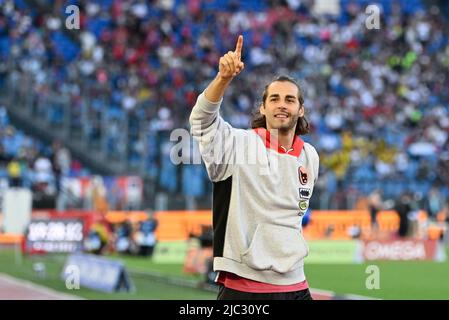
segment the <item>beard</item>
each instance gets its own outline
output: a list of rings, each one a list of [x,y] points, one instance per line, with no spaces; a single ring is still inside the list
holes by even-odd
[[[294,115],[289,115],[288,121],[284,123],[277,124],[271,127],[274,129],[276,129],[282,134],[283,134],[287,133],[292,130],[295,130],[295,125],[296,127],[299,117],[298,113]]]

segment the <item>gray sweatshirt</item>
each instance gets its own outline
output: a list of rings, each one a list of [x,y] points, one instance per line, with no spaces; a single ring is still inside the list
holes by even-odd
[[[214,271],[227,271],[248,279],[278,285],[286,285],[295,284],[305,280],[303,265],[308,252],[308,247],[303,237],[301,225],[303,215],[306,211],[318,175],[319,157],[314,147],[296,137],[292,149],[286,150],[275,144],[268,131],[263,128],[245,130],[234,128],[222,119],[219,113],[220,103],[210,103],[202,93],[198,98],[190,116],[191,134],[197,142],[210,179],[214,183],[213,195],[214,263]]]

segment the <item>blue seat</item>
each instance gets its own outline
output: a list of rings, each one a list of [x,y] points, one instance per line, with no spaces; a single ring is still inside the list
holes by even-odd
[[[77,57],[80,50],[79,46],[70,39],[63,33],[59,31],[55,31],[51,36],[51,39],[54,44],[56,48],[58,53],[66,60],[64,61],[70,62],[72,61]]]
[[[89,20],[87,28],[88,28],[89,32],[90,30],[98,39],[103,31],[104,30],[110,27],[110,19],[106,18],[99,18],[97,19],[93,19]]]
[[[14,3],[15,7],[20,9],[23,10],[27,9],[28,7],[27,3],[23,0],[14,0]],[[0,3],[2,2],[4,1],[0,1]]]
[[[7,57],[10,51],[10,41],[8,37],[1,37],[0,40],[0,57]]]

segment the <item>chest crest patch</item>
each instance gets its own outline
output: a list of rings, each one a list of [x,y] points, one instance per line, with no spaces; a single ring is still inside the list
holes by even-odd
[[[298,170],[298,176],[299,180],[302,185],[306,185],[308,181],[308,174],[305,168],[306,167],[300,166]]]

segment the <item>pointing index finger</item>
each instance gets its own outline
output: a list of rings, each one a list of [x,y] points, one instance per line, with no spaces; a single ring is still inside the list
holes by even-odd
[[[243,44],[243,36],[241,35],[239,35],[236,46],[235,53],[236,53],[239,60],[241,59],[241,55]]]

